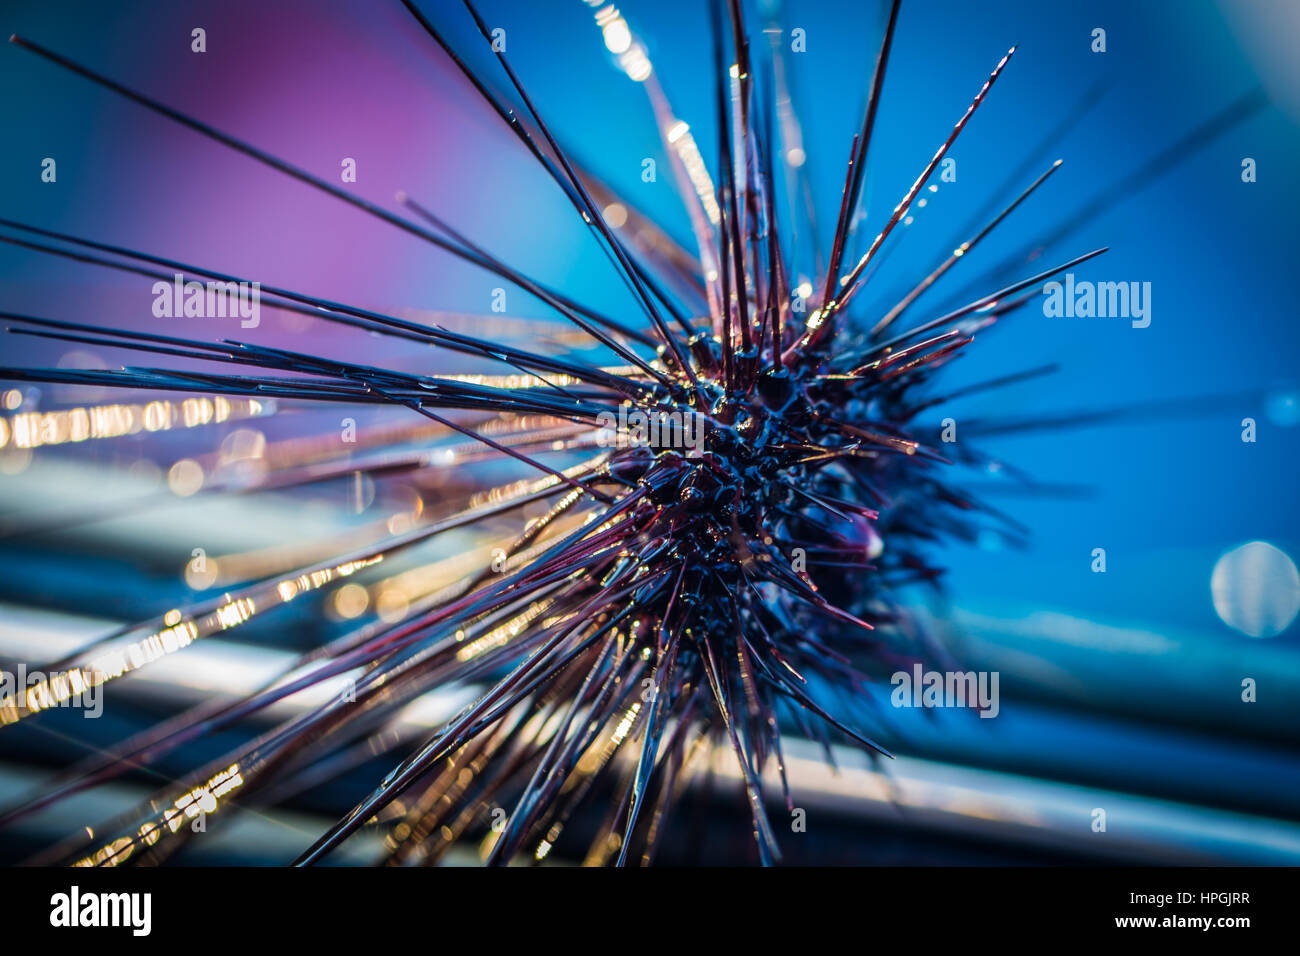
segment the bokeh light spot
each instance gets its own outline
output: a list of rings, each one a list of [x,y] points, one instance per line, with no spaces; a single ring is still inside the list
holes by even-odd
[[[1285,630],[1294,620],[1300,609],[1300,573],[1289,556],[1279,549],[1263,541],[1252,541],[1229,551],[1219,558],[1212,573],[1211,590],[1215,610],[1226,624],[1252,637],[1271,637]]]

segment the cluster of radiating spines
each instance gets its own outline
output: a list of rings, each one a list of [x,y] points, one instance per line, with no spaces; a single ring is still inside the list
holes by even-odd
[[[93,865],[162,861],[194,836],[188,820],[230,804],[257,811],[378,754],[410,751],[375,790],[301,857],[314,862],[373,820],[387,824],[389,863],[436,862],[454,842],[511,808],[486,837],[490,860],[546,856],[579,806],[598,797],[608,809],[588,862],[651,861],[673,804],[712,745],[735,753],[763,862],[778,855],[764,800],[763,773],[774,762],[789,800],[778,728],[786,722],[828,745],[834,731],[885,751],[837,716],[825,688],[857,697],[889,653],[871,624],[896,621],[892,587],[938,573],[924,562],[923,544],[972,505],[931,474],[939,455],[919,439],[911,419],[939,398],[918,389],[980,329],[1025,301],[1019,294],[1096,253],[1020,281],[937,318],[886,336],[906,309],[1048,177],[1053,167],[865,332],[853,330],[846,313],[884,245],[1008,62],[1008,52],[854,266],[847,268],[869,144],[899,8],[893,2],[851,158],[822,288],[802,290],[809,311],[796,311],[775,200],[775,85],[755,82],[740,2],[728,0],[730,53],[721,2],[713,5],[720,154],[698,257],[662,253],[672,243],[650,223],[626,240],[603,217],[592,185],[556,142],[504,55],[496,55],[523,110],[517,113],[468,67],[412,2],[402,2],[569,198],[628,286],[649,327],[636,330],[520,273],[403,193],[399,216],[25,39],[14,43],[526,289],[623,364],[606,367],[262,283],[263,305],[509,366],[505,376],[419,375],[256,344],[116,331],[50,317],[7,315],[21,333],[215,363],[226,371],[5,369],[11,379],[407,407],[441,436],[458,434],[486,456],[513,456],[545,477],[464,496],[462,508],[337,559],[284,572],[194,609],[112,634],[60,663],[91,680],[109,680],[331,582],[407,552],[452,529],[476,528],[544,501],[550,509],[502,546],[503,567],[458,568],[394,624],[373,622],[307,654],[245,700],[207,703],[63,773],[41,797],[0,817],[1,825],[318,687],[327,699],[159,794],[144,807],[75,838],[49,856]],[[15,222],[0,223],[28,235],[0,240],[77,261],[165,280],[177,272],[226,282],[245,278]],[[621,407],[705,420],[702,448],[602,447],[600,424]],[[464,685],[482,690],[430,737],[402,722],[411,705],[430,691]],[[264,488],[318,480],[329,468],[274,474]],[[565,453],[590,448],[595,456],[569,468],[546,461],[556,442]],[[401,464],[416,471],[432,463],[419,455]],[[393,468],[386,456],[362,467]],[[466,3],[486,39],[489,28]]]

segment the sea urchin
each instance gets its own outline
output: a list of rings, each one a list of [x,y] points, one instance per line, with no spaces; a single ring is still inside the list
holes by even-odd
[[[669,809],[702,745],[731,749],[741,769],[761,861],[779,856],[761,779],[772,761],[783,774],[780,725],[791,722],[825,741],[828,726],[880,754],[886,751],[833,713],[835,694],[861,695],[879,669],[922,652],[892,596],[900,585],[938,574],[923,558],[927,541],[955,528],[974,503],[942,481],[936,431],[917,416],[945,399],[926,388],[936,370],[1046,279],[1096,252],[993,292],[947,314],[897,332],[903,312],[1050,174],[1054,166],[885,315],[868,324],[849,310],[891,236],[1010,60],[1008,51],[855,264],[848,268],[866,160],[898,12],[893,2],[849,164],[828,260],[819,283],[792,282],[776,211],[780,81],[774,55],[752,63],[740,0],[712,3],[719,152],[713,177],[656,86],[647,84],[701,248],[695,260],[665,254],[662,234],[644,220],[607,221],[599,183],[579,172],[550,132],[500,48],[492,46],[522,110],[518,115],[471,70],[413,3],[403,2],[560,187],[597,237],[645,313],[647,332],[607,318],[515,271],[406,195],[398,198],[414,218],[390,212],[24,39],[25,48],[513,282],[546,303],[624,363],[603,368],[262,284],[263,305],[510,365],[505,376],[416,375],[249,343],[118,332],[49,318],[6,314],[20,332],[241,367],[233,373],[132,368],[113,371],[5,368],[5,378],[403,407],[497,455],[516,457],[546,474],[472,497],[456,512],[350,555],[255,582],[206,605],[115,633],[59,664],[72,678],[10,708],[9,723],[85,686],[101,683],[446,531],[547,501],[550,509],[497,550],[491,565],[462,573],[398,622],[370,624],[306,655],[294,667],[245,701],[207,703],[82,765],[6,820],[138,765],[313,685],[346,680],[330,700],[260,737],[66,851],[65,857],[88,865],[161,860],[192,832],[185,821],[230,803],[265,805],[323,757],[375,740],[402,705],[436,687],[477,686],[476,699],[410,752],[370,794],[301,856],[314,862],[380,813],[389,822],[388,863],[435,862],[464,833],[483,831],[493,863],[547,853],[580,803],[605,788],[609,807],[589,862],[650,861]],[[248,279],[8,221],[6,226],[77,247],[75,252],[22,238],[5,241],[166,281],[181,273],[229,283]],[[592,3],[608,44],[630,75],[645,80],[649,61],[617,9]],[[539,461],[558,441],[566,454],[586,447],[594,457],[566,468]],[[493,32],[466,1],[487,43]]]

